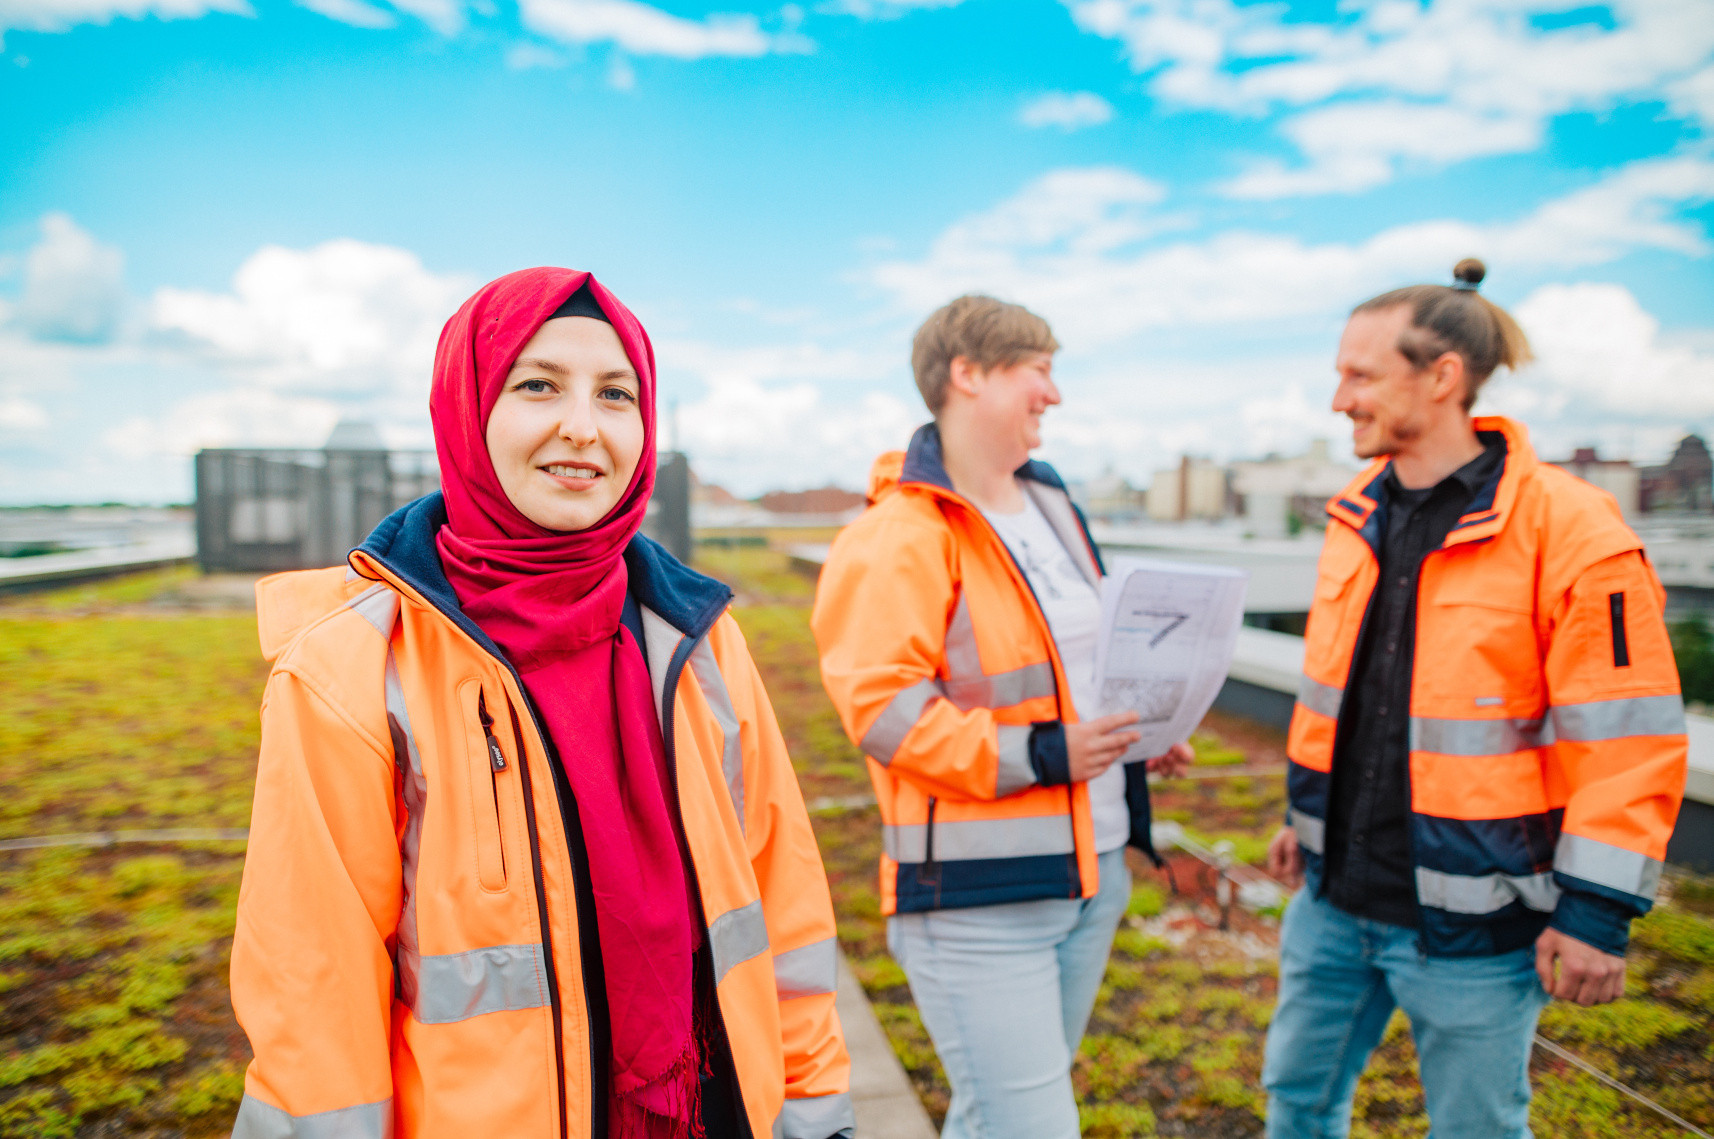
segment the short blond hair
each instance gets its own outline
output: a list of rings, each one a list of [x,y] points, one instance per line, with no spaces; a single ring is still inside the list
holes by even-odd
[[[916,332],[913,340],[912,363],[916,383],[931,413],[938,415],[945,403],[952,359],[962,356],[983,369],[1011,366],[1034,352],[1056,353],[1059,345],[1046,321],[1026,308],[979,294],[965,294],[931,314]]]

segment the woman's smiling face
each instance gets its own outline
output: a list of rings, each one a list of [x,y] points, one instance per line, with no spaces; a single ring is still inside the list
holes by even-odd
[[[511,503],[529,520],[549,530],[565,532],[589,529],[606,516],[628,489],[644,446],[645,429],[640,406],[641,382],[611,324],[589,317],[562,317],[547,321],[522,349],[491,412],[486,429],[486,445],[496,474]]]

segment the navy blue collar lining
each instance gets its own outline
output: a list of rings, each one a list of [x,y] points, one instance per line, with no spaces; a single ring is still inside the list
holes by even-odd
[[[945,469],[942,446],[937,424],[930,422],[919,427],[910,440],[901,472],[901,482],[929,484],[957,494]],[[1066,489],[1063,480],[1049,464],[1033,459],[1027,461],[1014,472],[1016,476],[1040,483],[1061,491]]]
[[[438,491],[400,508],[379,524],[359,548],[385,566],[497,658],[506,659],[495,643],[463,611],[442,566],[434,538],[446,519],[443,495]],[[625,549],[630,592],[641,605],[657,613],[678,631],[697,640],[706,634],[730,602],[733,593],[727,586],[685,567],[655,541],[639,533]]]

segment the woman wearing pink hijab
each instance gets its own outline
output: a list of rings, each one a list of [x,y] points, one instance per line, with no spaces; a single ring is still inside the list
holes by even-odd
[[[837,951],[826,879],[777,724],[719,584],[688,570],[640,532],[655,471],[654,352],[638,320],[589,274],[545,267],[512,274],[486,285],[447,323],[438,348],[430,403],[444,489],[396,512],[337,570],[279,574],[257,586],[263,647],[276,660],[265,700],[255,811],[233,952],[233,1003],[254,1050],[235,1137],[549,1136],[624,1139],[850,1136],[848,1064],[832,998]]]

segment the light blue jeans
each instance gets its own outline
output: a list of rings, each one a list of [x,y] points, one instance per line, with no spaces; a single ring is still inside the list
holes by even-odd
[[[1418,952],[1415,930],[1353,917],[1313,895],[1312,881],[1293,898],[1283,918],[1278,1006],[1267,1037],[1263,1081],[1269,1097],[1266,1133],[1269,1139],[1343,1139],[1348,1135],[1356,1082],[1396,1005],[1410,1017],[1433,1139],[1529,1139],[1529,1060],[1537,1017],[1548,999],[1535,972],[1534,947],[1485,958],[1429,958]]]
[[[1070,1079],[1071,1062],[1091,1014],[1117,926],[1127,907],[1132,880],[1121,849],[1101,856],[1099,893],[1091,899],[1052,899],[892,916],[888,924],[889,949],[908,977],[913,997],[947,1074],[953,1093],[941,1139],[1077,1139],[1080,1118]]]

